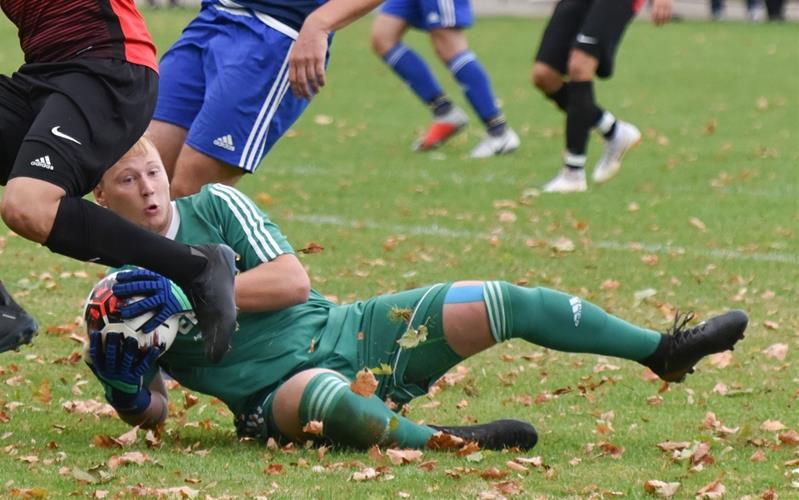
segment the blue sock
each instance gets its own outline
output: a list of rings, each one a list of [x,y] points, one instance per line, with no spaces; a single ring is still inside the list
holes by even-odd
[[[467,50],[457,55],[449,61],[448,66],[450,71],[461,86],[467,98],[476,112],[487,125],[500,114],[488,75],[472,51]]]
[[[437,98],[444,94],[443,90],[433,75],[425,61],[409,47],[400,42],[387,52],[384,57],[384,61],[409,85],[415,94],[425,103],[429,105]]]

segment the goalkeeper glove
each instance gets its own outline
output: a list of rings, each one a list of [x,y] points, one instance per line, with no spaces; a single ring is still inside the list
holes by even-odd
[[[149,333],[173,315],[178,313],[191,311],[192,307],[184,292],[175,284],[167,278],[157,273],[143,269],[119,272],[116,277],[117,282],[113,287],[113,293],[120,299],[139,296],[145,297],[125,305],[119,311],[122,319],[130,319],[141,315],[152,310],[156,314],[141,326],[141,331]]]

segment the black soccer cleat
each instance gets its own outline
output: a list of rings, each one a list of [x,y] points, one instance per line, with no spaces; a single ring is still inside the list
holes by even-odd
[[[693,373],[695,364],[701,359],[708,355],[734,349],[734,345],[743,338],[748,322],[747,314],[739,310],[732,310],[704,321],[692,328],[686,328],[687,323],[694,317],[694,313],[676,314],[672,328],[663,335],[659,345],[653,354],[639,362],[648,367],[662,379],[668,382],[682,382],[688,373]]]
[[[35,320],[21,307],[15,302],[0,280],[0,352],[15,350],[23,344],[30,344],[39,327]]]
[[[206,357],[214,363],[218,363],[229,349],[229,341],[236,328],[236,310],[234,289],[235,263],[235,253],[229,246],[221,244],[207,244],[203,245],[191,245],[192,254],[201,254],[208,259],[205,269],[184,289],[193,307],[203,339]]]
[[[536,430],[530,423],[518,420],[508,419],[501,419],[490,423],[467,426],[446,426],[428,425],[438,431],[458,437],[468,442],[476,442],[482,449],[501,450],[507,448],[518,448],[522,450],[532,449],[536,445],[538,438]]]

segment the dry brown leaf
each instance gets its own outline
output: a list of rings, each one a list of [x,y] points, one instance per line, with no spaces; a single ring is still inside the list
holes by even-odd
[[[107,462],[109,468],[114,469],[131,464],[141,465],[150,460],[148,456],[142,452],[134,451],[118,456],[115,455],[109,458]]]
[[[708,359],[709,363],[717,368],[721,369],[725,368],[731,364],[733,357],[732,351],[724,351],[709,356]]]
[[[503,494],[513,496],[521,494],[523,490],[522,486],[516,481],[510,480],[497,483],[493,485],[496,490]]]
[[[786,429],[786,426],[777,420],[769,420],[764,421],[760,426],[760,430],[768,432],[775,432],[780,431]]]
[[[760,498],[763,500],[778,500],[778,495],[776,491],[772,488],[770,488],[760,493]]]
[[[762,449],[758,449],[750,456],[750,461],[754,463],[758,462],[762,462],[767,460],[765,453]]]
[[[702,221],[698,218],[694,217],[690,217],[692,218],[689,218],[689,224],[698,230],[703,232],[707,230],[707,228],[703,221]]]
[[[127,446],[132,444],[137,441],[139,426],[134,426],[132,429],[116,438],[116,441],[123,446]]]
[[[371,371],[367,368],[364,368],[357,373],[355,381],[351,383],[350,388],[354,393],[367,398],[371,397],[375,392],[378,385],[378,382]]]
[[[50,384],[48,379],[43,379],[41,383],[34,393],[33,398],[40,402],[44,404],[49,404],[52,399],[52,394]]]
[[[769,346],[762,351],[766,356],[768,358],[783,361],[787,354],[789,346],[783,343],[776,343]]]
[[[787,445],[795,446],[799,444],[799,433],[792,429],[778,435],[779,441]]]
[[[394,449],[390,448],[386,450],[386,455],[393,465],[405,465],[414,462],[421,461],[423,454],[421,450],[405,449]]]
[[[317,436],[321,436],[323,433],[323,423],[320,421],[313,420],[306,423],[302,430],[304,433],[313,435]]]
[[[502,471],[494,467],[489,467],[480,472],[480,477],[487,480],[493,480],[502,479],[508,475],[508,471]]]
[[[284,473],[284,467],[282,464],[272,463],[267,466],[264,471],[267,475],[280,475]]]
[[[644,255],[640,259],[643,264],[650,266],[654,266],[658,264],[659,260],[659,259],[657,255]]]
[[[671,441],[666,441],[657,444],[657,447],[661,450],[665,452],[681,451],[690,447],[691,443],[683,441],[679,442]]]
[[[120,443],[114,438],[108,435],[96,435],[92,437],[92,445],[96,447],[103,448],[113,448],[117,447],[121,448],[122,444]]]
[[[719,478],[699,489],[696,493],[696,498],[699,500],[718,500],[723,499],[726,492],[725,486],[720,482],[722,478]]]
[[[556,240],[551,243],[551,247],[557,252],[564,253],[573,252],[576,247],[573,241],[565,236],[561,236]]]
[[[649,480],[644,483],[644,489],[647,493],[655,495],[660,498],[670,498],[675,495],[681,484],[678,482],[666,482],[658,480]]]
[[[517,472],[528,472],[529,470],[528,468],[521,464],[515,461],[509,460],[510,461],[506,461],[505,465],[509,468]]]
[[[710,444],[706,442],[700,442],[697,446],[690,458],[690,462],[692,466],[707,465],[712,465],[716,460],[711,456],[709,452],[710,448]]]
[[[438,461],[436,460],[430,460],[423,462],[418,465],[417,468],[427,472],[431,472],[435,467],[438,463]]]
[[[322,252],[325,248],[323,246],[314,242],[310,242],[303,248],[296,251],[303,254],[313,254]]]
[[[462,438],[446,433],[439,431],[432,435],[428,440],[426,444],[427,448],[435,450],[446,450],[459,449],[464,445],[464,441]]]
[[[600,289],[605,290],[613,290],[617,289],[620,285],[620,282],[612,279],[607,279],[601,283],[600,288]]]
[[[104,403],[94,399],[89,400],[84,400],[66,401],[62,404],[62,408],[69,413],[88,414],[94,415],[98,417],[112,417],[116,415],[116,412],[110,404]]]
[[[780,327],[779,323],[776,322],[771,320],[767,320],[763,321],[763,324],[766,329],[773,330],[778,330]]]
[[[350,476],[349,480],[359,482],[376,479],[380,475],[376,469],[368,467],[360,471],[356,471]]]
[[[184,409],[188,409],[194,406],[199,402],[199,398],[190,392],[186,391],[183,391],[184,403]]]

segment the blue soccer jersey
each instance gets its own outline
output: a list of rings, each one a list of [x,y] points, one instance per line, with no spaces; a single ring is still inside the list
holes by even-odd
[[[230,0],[203,0],[202,5],[219,5],[230,8],[248,8],[266,14],[295,29],[299,30],[305,19],[310,13],[321,5],[327,0],[238,0],[234,1]]]

